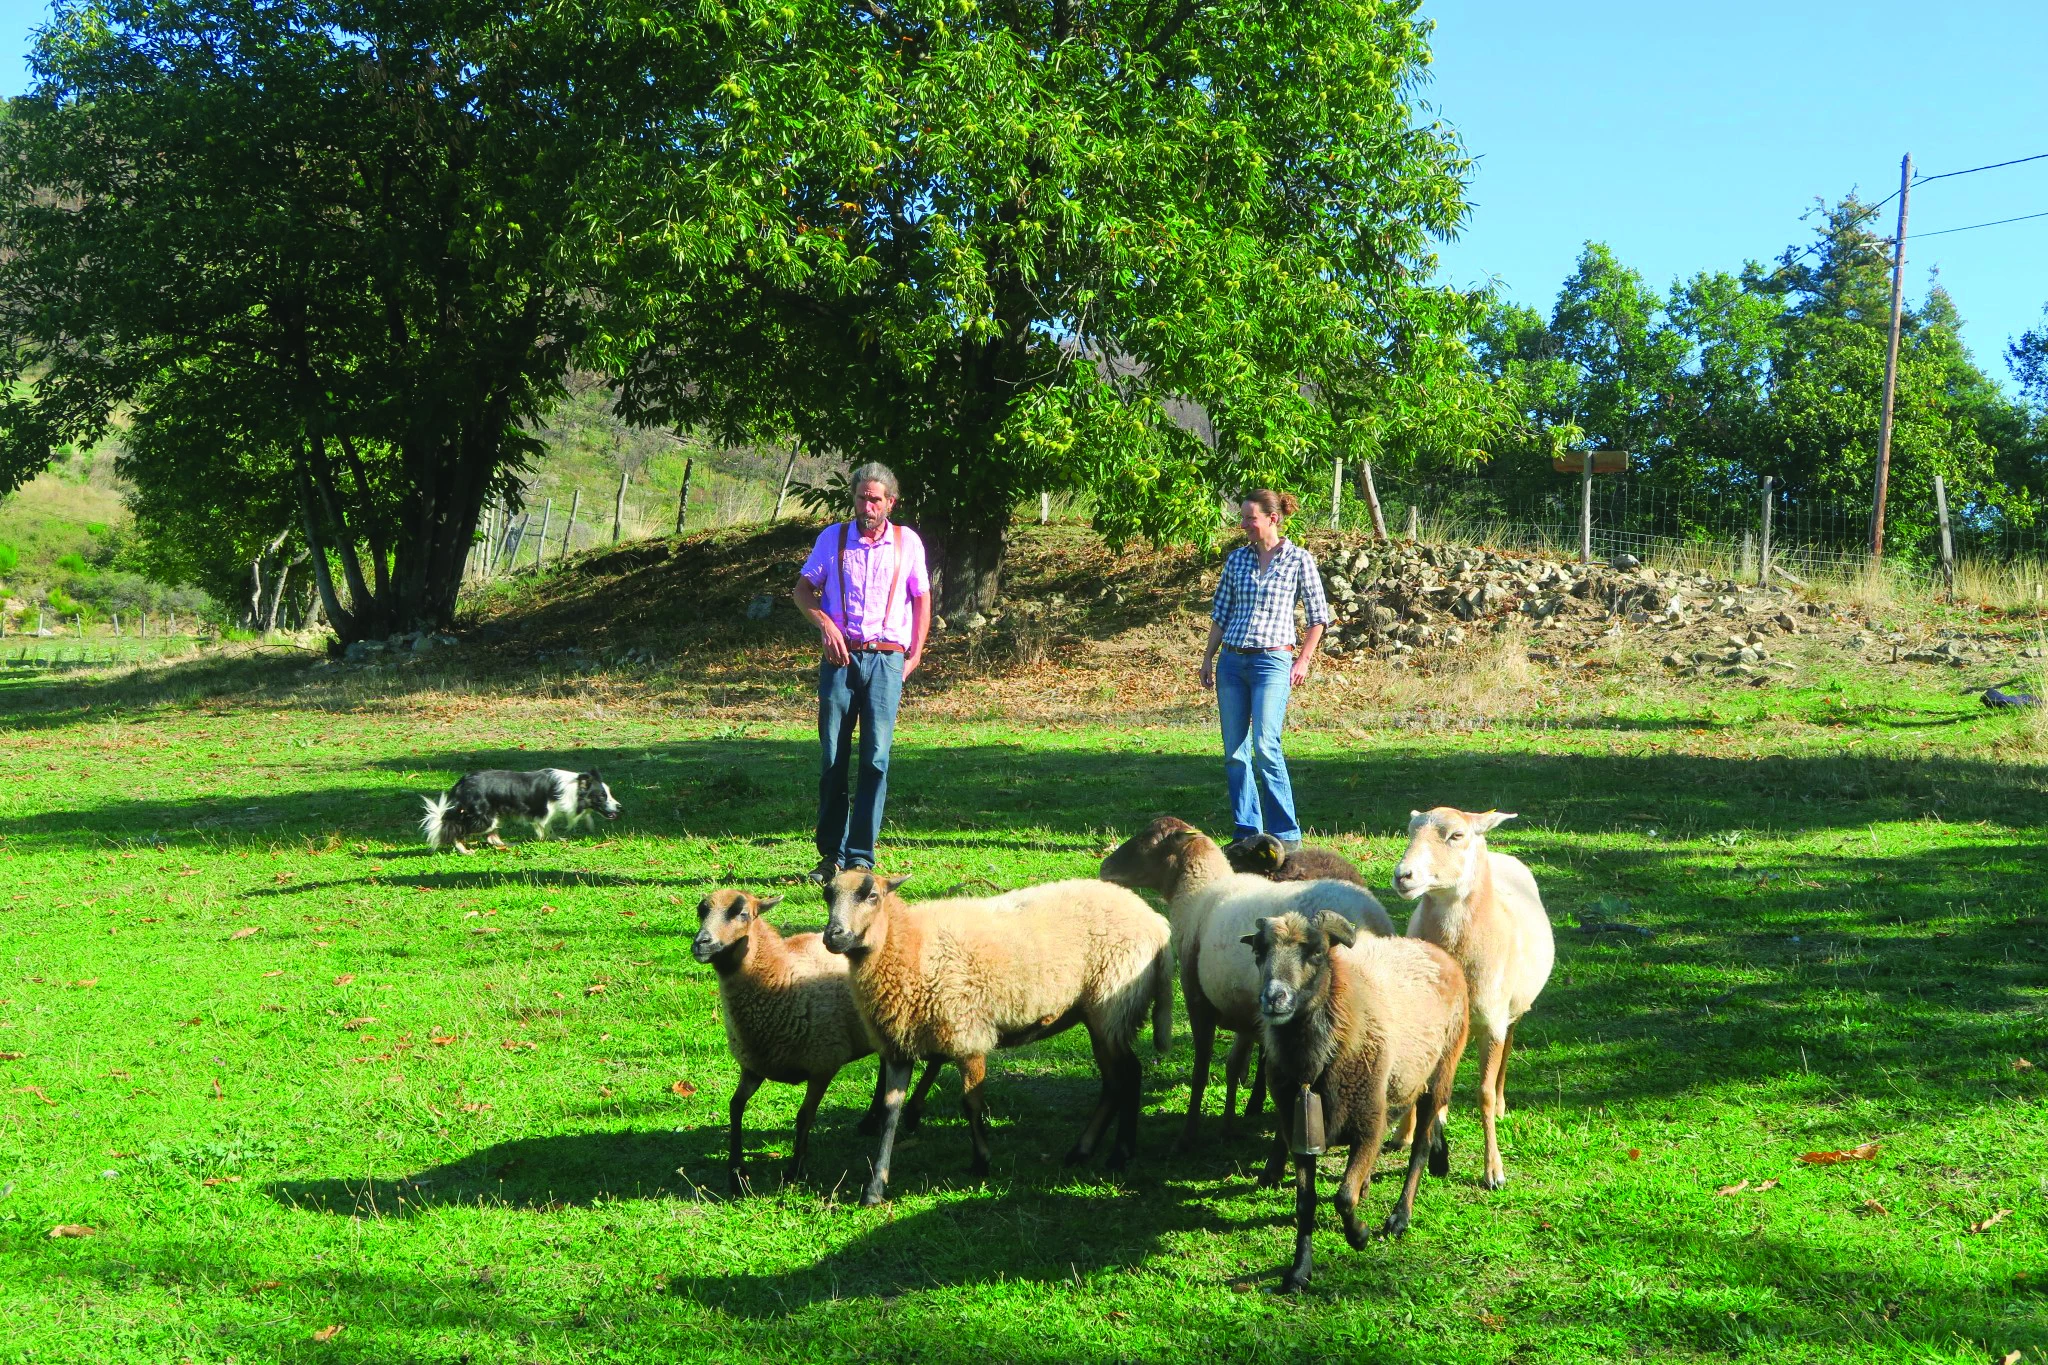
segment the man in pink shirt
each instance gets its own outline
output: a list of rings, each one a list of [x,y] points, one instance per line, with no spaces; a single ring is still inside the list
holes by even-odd
[[[819,629],[823,653],[818,678],[822,762],[816,844],[821,859],[809,876],[821,885],[846,867],[872,868],[884,809],[890,748],[903,682],[919,667],[930,624],[930,586],[923,544],[915,532],[889,522],[899,494],[898,477],[884,464],[866,463],[852,471],[854,521],[826,527],[800,571],[794,599]],[[850,807],[847,783],[855,723],[860,731],[859,768]]]

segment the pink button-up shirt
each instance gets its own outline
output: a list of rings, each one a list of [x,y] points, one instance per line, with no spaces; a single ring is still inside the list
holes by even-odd
[[[840,602],[841,571],[838,563],[841,523],[824,529],[800,572],[821,594],[822,609],[852,642],[892,642],[908,650],[913,642],[912,598],[925,597],[931,590],[922,540],[908,528],[886,523],[879,541],[866,542],[855,525],[847,530],[844,560],[844,579],[847,603]],[[893,601],[884,601],[897,577],[897,555],[905,556],[900,584]]]

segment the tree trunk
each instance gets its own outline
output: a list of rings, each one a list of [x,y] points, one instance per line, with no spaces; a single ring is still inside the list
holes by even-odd
[[[1007,518],[992,524],[986,517],[951,525],[940,515],[928,517],[927,528],[919,528],[924,536],[936,613],[951,618],[992,610],[999,599],[1002,573],[1008,550]]]

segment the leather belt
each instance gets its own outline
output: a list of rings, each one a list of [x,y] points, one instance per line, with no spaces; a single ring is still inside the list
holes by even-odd
[[[1243,655],[1254,655],[1272,652],[1287,654],[1291,656],[1294,652],[1294,648],[1290,646],[1260,647],[1248,647],[1226,644],[1222,647],[1231,652]]]
[[[846,645],[850,653],[884,653],[903,654],[907,653],[906,647],[898,643],[887,641],[855,641],[849,640]]]

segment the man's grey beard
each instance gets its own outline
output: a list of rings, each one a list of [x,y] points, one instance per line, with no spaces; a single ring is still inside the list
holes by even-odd
[[[865,535],[871,535],[880,529],[887,521],[886,514],[870,517],[856,512],[855,518],[858,529]]]

